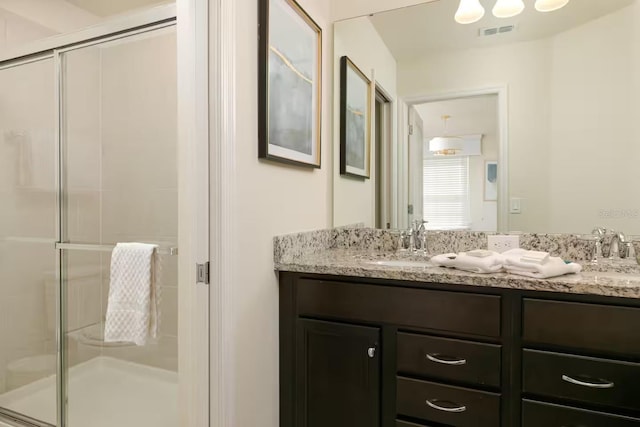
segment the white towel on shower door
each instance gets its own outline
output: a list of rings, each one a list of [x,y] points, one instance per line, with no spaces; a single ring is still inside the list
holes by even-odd
[[[112,253],[110,283],[104,335],[105,342],[132,342],[138,345],[145,345],[149,337],[157,337],[159,305],[157,275],[157,245],[138,243],[118,243]]]

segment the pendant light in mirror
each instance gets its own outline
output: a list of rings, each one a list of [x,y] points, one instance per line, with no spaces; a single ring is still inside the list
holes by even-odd
[[[569,0],[536,0],[535,9],[540,12],[549,12],[557,10],[563,7],[569,3]]]
[[[447,130],[447,120],[452,117],[448,115],[442,115],[442,119],[444,123],[444,131],[443,136],[432,138],[429,142],[429,151],[436,155],[454,155],[463,150],[463,139],[456,136],[449,136]]]
[[[455,17],[456,22],[463,24],[470,24],[478,21],[485,15],[485,11],[479,0],[460,0],[459,6],[456,12]]]
[[[497,0],[492,10],[493,15],[499,18],[509,18],[515,16],[519,14],[524,10],[525,6],[523,0]]]

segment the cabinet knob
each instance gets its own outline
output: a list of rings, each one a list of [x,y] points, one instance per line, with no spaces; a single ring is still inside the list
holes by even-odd
[[[375,357],[376,349],[375,347],[370,347],[369,349],[368,347],[367,353],[369,358],[373,358]]]

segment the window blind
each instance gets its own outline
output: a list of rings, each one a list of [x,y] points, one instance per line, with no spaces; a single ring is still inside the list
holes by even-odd
[[[437,157],[424,159],[423,168],[423,211],[424,219],[428,221],[427,228],[432,229],[468,229],[470,224],[469,217],[469,163],[467,155],[458,157]]]

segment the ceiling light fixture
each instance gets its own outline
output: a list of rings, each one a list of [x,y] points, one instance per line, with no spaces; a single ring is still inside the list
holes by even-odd
[[[492,10],[493,15],[499,18],[509,18],[515,16],[519,14],[524,10],[525,6],[523,0],[497,0]]]
[[[442,119],[444,123],[444,135],[439,137],[432,138],[429,142],[429,151],[436,155],[454,155],[463,150],[463,139],[459,137],[447,135],[447,120],[452,117],[448,115],[442,115]]]
[[[479,0],[460,0],[459,6],[456,12],[455,17],[456,22],[463,24],[470,24],[478,21],[485,15],[485,11]]]
[[[557,10],[563,7],[568,4],[569,0],[536,0],[535,9],[540,12],[549,12]]]
[[[478,21],[484,16],[485,11],[479,0],[460,0],[459,6],[455,15],[455,21],[461,24],[470,24]],[[521,14],[525,7],[523,0],[497,0],[492,10],[493,15],[498,18],[508,18]],[[557,10],[567,5],[570,0],[536,0],[535,5],[535,9],[540,12],[549,12]]]

